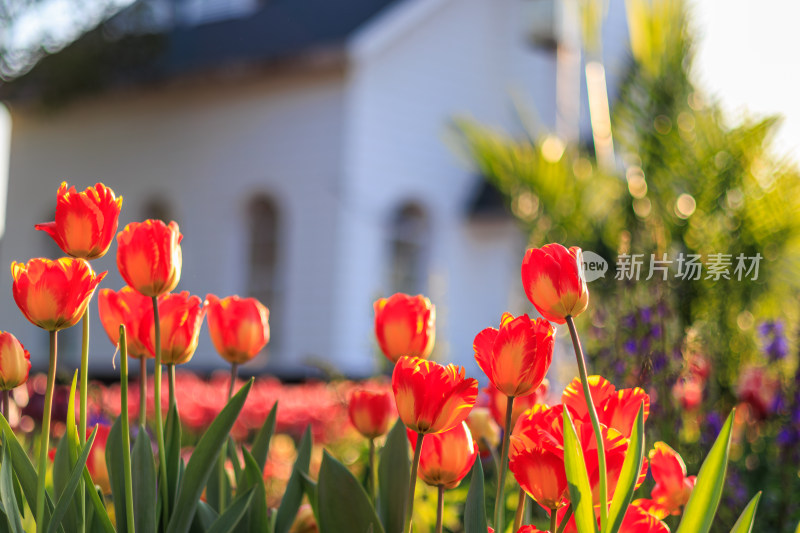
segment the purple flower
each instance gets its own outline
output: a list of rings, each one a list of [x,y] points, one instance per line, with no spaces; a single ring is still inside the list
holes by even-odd
[[[635,339],[628,339],[624,344],[623,346],[626,351],[631,354],[635,354],[637,351],[637,344]]]

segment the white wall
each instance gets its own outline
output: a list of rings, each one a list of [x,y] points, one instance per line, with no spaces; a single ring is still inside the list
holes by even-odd
[[[8,227],[0,252],[0,265],[44,254],[54,257],[60,254],[47,235],[33,230],[34,223],[53,219],[57,187],[63,179],[82,188],[101,180],[124,197],[120,229],[129,221],[140,220],[144,201],[156,193],[170,199],[183,235],[183,276],[176,290],[187,290],[203,298],[209,291],[221,296],[245,291],[247,266],[246,207],[250,194],[264,192],[277,198],[282,219],[282,269],[286,297],[280,321],[284,329],[273,334],[280,348],[270,355],[269,369],[286,369],[309,356],[326,357],[330,341],[330,320],[338,174],[340,166],[339,134],[342,123],[342,75],[338,72],[198,83],[198,79],[173,86],[103,97],[46,116],[15,109],[10,169]],[[30,350],[35,368],[46,364],[46,335],[24,319],[12,301],[10,272],[7,266],[0,271],[0,298],[7,304],[0,309],[0,328],[12,330]],[[92,367],[96,373],[112,372],[111,349],[93,305]],[[190,365],[204,369],[219,362],[204,326],[198,351]],[[95,262],[95,269],[111,271],[101,286],[118,289],[124,284],[116,269],[114,246],[108,256]]]
[[[344,186],[349,204],[343,216],[340,239],[344,251],[339,257],[334,353],[350,353],[352,371],[371,372],[375,361],[371,301],[390,292],[387,276],[389,221],[393,211],[406,200],[417,201],[425,208],[432,222],[431,284],[428,294],[438,307],[437,350],[433,357],[467,366],[471,375],[478,375],[472,351],[472,339],[482,328],[498,324],[503,311],[528,311],[518,274],[525,242],[512,222],[469,223],[465,212],[476,183],[477,173],[458,159],[445,140],[447,123],[458,115],[468,115],[487,123],[517,129],[518,122],[508,90],[522,88],[546,113],[542,114],[553,126],[554,60],[530,49],[519,21],[524,4],[516,0],[411,0],[358,33],[351,45],[355,60],[348,86]]]

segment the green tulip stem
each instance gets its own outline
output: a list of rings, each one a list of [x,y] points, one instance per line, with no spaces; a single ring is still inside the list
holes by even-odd
[[[515,515],[514,524],[512,530],[514,532],[518,531],[522,524],[524,517],[527,500],[527,495],[524,490],[520,486],[519,493],[518,504],[517,509]]]
[[[608,520],[608,505],[607,472],[604,445],[598,417],[589,386],[586,366],[584,354],[572,316],[567,316],[566,320],[571,336],[580,374],[585,400],[592,424],[597,447],[599,470],[600,506],[601,528],[605,526]]]
[[[79,425],[78,434],[81,446],[85,445],[88,414],[88,362],[90,321],[89,312],[89,305],[87,302],[87,307],[83,315],[82,322],[82,342],[80,374],[80,400]]]
[[[438,485],[437,515],[435,533],[442,533],[443,529],[444,494],[444,485]]]
[[[374,438],[369,438],[369,484],[370,494],[374,505],[377,505],[377,474],[375,456],[376,458],[376,447]]]
[[[3,390],[2,395],[2,407],[3,411],[2,412],[4,417],[8,420],[10,416],[9,396],[9,390]]]
[[[238,367],[238,363],[231,363],[230,380],[229,388],[228,393],[228,400],[230,400],[233,395],[235,387],[235,383],[237,378]]]
[[[168,489],[166,456],[164,440],[164,432],[161,407],[161,376],[162,370],[161,365],[162,359],[160,321],[158,307],[158,300],[156,296],[152,297],[154,318],[155,338],[155,359],[154,378],[155,428],[159,459],[160,487],[162,498],[163,524],[169,523],[169,496]]]
[[[407,533],[412,533],[412,519],[418,468],[420,460],[424,436],[424,433],[418,433],[412,465],[407,498],[407,502],[404,531]]]
[[[143,355],[140,359],[139,388],[139,423],[140,427],[146,427],[147,417],[147,357]]]
[[[551,509],[550,512],[550,525],[549,532],[552,533],[556,533],[557,525],[557,509]]]
[[[173,363],[166,365],[168,374],[169,400],[169,405],[170,409],[175,408],[177,413],[176,394],[176,387],[175,364]]]
[[[55,381],[55,377],[57,362],[57,331],[50,331],[50,353],[44,409],[42,423],[42,433],[40,444],[37,478],[36,514],[35,515],[37,532],[41,533],[45,531],[45,484],[46,478],[49,447],[50,427],[52,408],[52,400]]]
[[[123,475],[125,486],[126,516],[127,532],[135,532],[134,521],[134,512],[132,481],[132,470],[130,452],[130,439],[128,405],[128,363],[127,352],[126,331],[124,325],[120,325],[120,333],[119,337],[120,341],[121,361],[121,391],[120,412],[122,433]]]
[[[556,533],[563,533],[573,513],[573,508],[571,504],[570,504],[560,524]]]
[[[495,506],[494,525],[495,531],[504,532],[505,506],[505,487],[506,475],[508,467],[508,459],[512,426],[513,408],[514,397],[509,395],[507,402],[505,422],[500,465],[498,472],[498,484],[497,488]]]

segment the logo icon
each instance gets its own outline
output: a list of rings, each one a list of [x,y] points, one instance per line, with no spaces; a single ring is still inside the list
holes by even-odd
[[[587,282],[591,282],[604,277],[609,268],[608,263],[603,257],[591,251],[583,251],[583,263],[584,275]]]

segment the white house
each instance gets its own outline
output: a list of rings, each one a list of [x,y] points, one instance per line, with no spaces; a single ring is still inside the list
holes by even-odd
[[[518,277],[526,239],[501,209],[484,209],[490,196],[482,179],[447,145],[447,126],[452,117],[467,115],[505,129],[520,130],[512,95],[522,95],[546,128],[556,127],[556,53],[531,44],[532,26],[561,39],[560,18],[531,19],[548,0],[291,0],[251,1],[193,0],[175,4],[161,2],[138,3],[67,48],[47,58],[22,78],[0,89],[10,109],[12,121],[6,229],[0,249],[0,296],[0,329],[13,331],[31,351],[35,368],[46,365],[47,336],[25,320],[12,301],[9,263],[43,255],[57,257],[60,251],[33,224],[52,220],[57,187],[62,180],[82,188],[101,180],[125,198],[120,225],[154,216],[178,221],[183,233],[183,273],[178,289],[201,295],[257,294],[270,308],[273,339],[267,354],[248,365],[242,372],[270,371],[286,377],[309,375],[317,364],[354,376],[372,374],[381,365],[373,335],[372,301],[397,290],[426,293],[438,307],[436,359],[463,364],[476,376],[471,340],[483,328],[497,325],[503,311],[532,312]],[[611,2],[605,52],[611,79],[622,68],[627,40],[622,0]],[[112,375],[112,348],[102,330],[93,304],[92,368],[95,375]],[[204,328],[197,354],[187,366],[203,371],[221,365]],[[65,368],[77,365],[81,331],[65,333],[61,353]],[[110,255],[95,262],[95,269],[110,271],[102,287],[121,288],[112,248]]]

